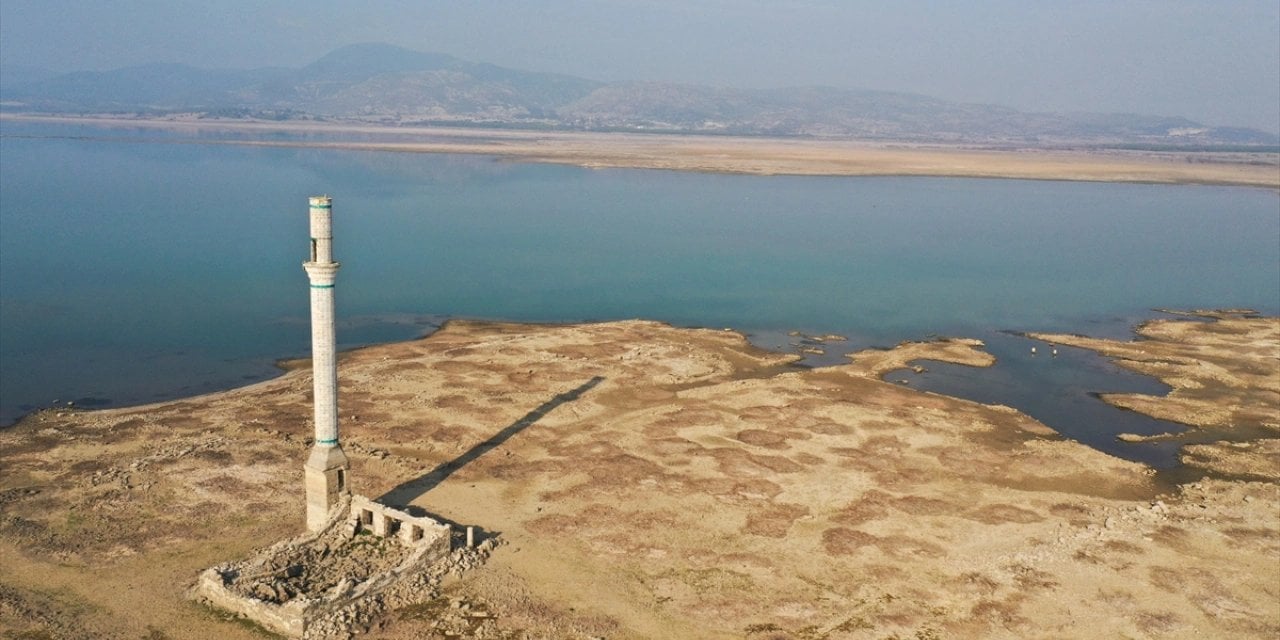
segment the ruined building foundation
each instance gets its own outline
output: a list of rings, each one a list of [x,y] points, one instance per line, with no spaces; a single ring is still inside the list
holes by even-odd
[[[254,621],[271,631],[291,637],[331,637],[346,632],[344,621],[358,620],[367,610],[418,601],[450,566],[440,565],[453,551],[451,527],[427,517],[416,517],[357,496],[342,496],[334,509],[341,510],[320,529],[263,549],[245,560],[218,565],[201,573],[192,595],[216,607]]]

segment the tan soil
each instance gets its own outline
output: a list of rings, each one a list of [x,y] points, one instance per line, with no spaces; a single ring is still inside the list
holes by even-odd
[[[341,425],[355,491],[393,503],[414,505],[502,539],[488,563],[447,587],[455,600],[428,602],[393,615],[370,638],[440,638],[440,612],[479,602],[490,638],[845,638],[1276,637],[1280,627],[1280,484],[1210,479],[1179,487],[1161,487],[1148,469],[1057,437],[1044,426],[1015,411],[917,391],[875,379],[869,356],[854,355],[855,364],[812,370],[793,368],[795,357],[760,352],[738,334],[633,321],[573,326],[538,326],[452,322],[428,339],[361,349],[341,357]],[[0,634],[17,637],[250,638],[258,633],[182,599],[200,570],[302,530],[302,465],[309,442],[310,371],[299,367],[274,380],[223,393],[132,409],[37,414],[0,433]],[[879,362],[973,358],[973,344],[921,343],[906,355],[876,354]],[[456,613],[448,630],[478,636]],[[1273,353],[1276,337],[1260,338],[1259,348]],[[1199,345],[1213,342],[1204,336],[1181,335]]]
[[[529,161],[567,164],[593,168],[637,168],[763,175],[884,176],[939,176],[1117,182],[1217,184],[1280,188],[1280,157],[1274,153],[1203,153],[1053,150],[1033,148],[985,149],[953,145],[757,137],[561,132],[401,126],[393,127],[354,123],[276,122],[182,118],[156,119],[120,118],[77,118],[0,114],[0,119],[16,120],[89,122],[97,126],[162,128],[194,134],[188,143],[349,149],[419,153],[482,154]],[[353,136],[349,141],[285,141],[264,139],[272,132],[318,133]],[[213,141],[193,136],[203,131],[237,131],[263,135],[263,139]],[[406,142],[379,142],[357,139],[370,134],[389,134],[420,139]]]
[[[852,365],[844,370],[867,376],[879,378],[894,370],[906,368],[915,361],[927,359],[940,360],[976,367],[985,367],[993,365],[996,361],[995,357],[981,350],[985,345],[981,340],[960,338],[943,338],[926,342],[905,342],[892,349],[869,349],[849,355]]]

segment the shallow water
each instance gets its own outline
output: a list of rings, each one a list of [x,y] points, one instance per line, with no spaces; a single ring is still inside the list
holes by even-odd
[[[737,176],[518,164],[485,157],[164,144],[165,134],[3,122],[0,133],[0,422],[56,400],[94,399],[120,405],[209,391],[272,375],[274,358],[305,355],[308,345],[306,278],[300,266],[307,253],[306,196],[326,192],[335,198],[335,255],[344,265],[338,277],[339,341],[347,346],[419,336],[449,315],[542,322],[645,317],[691,326],[731,327],[752,333],[765,346],[785,346],[788,330],[849,335],[848,350],[943,334],[987,339],[1002,363],[985,372],[934,366],[916,385],[945,384],[972,397],[1021,407],[1069,435],[1108,449],[1113,435],[1101,422],[1084,403],[1032,410],[1039,396],[1115,389],[1135,378],[1079,357],[1062,357],[1052,366],[1024,361],[998,330],[1059,331],[1122,337],[1154,307],[1252,307],[1271,314],[1280,311],[1280,203],[1275,192],[1253,189],[930,178],[830,178]],[[123,135],[146,137],[150,142],[111,140]]]

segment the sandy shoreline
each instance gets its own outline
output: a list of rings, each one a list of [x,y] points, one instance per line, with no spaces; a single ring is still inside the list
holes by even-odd
[[[1280,456],[1279,440],[1215,445],[1194,455],[1208,476],[1174,486],[1160,484],[1150,469],[1068,440],[1014,409],[971,402],[881,382],[876,373],[923,357],[983,367],[991,361],[978,341],[952,340],[853,354],[851,364],[808,370],[792,366],[797,356],[761,351],[737,333],[633,321],[575,325],[526,325],[454,321],[425,339],[362,348],[340,357],[341,422],[356,491],[393,504],[408,504],[499,536],[502,542],[486,565],[447,585],[446,597],[486,612],[484,621],[438,615],[449,602],[392,614],[362,637],[561,638],[696,638],[804,640],[955,637],[1272,638],[1280,629],[1280,478],[1255,475]],[[128,409],[39,413],[0,433],[0,633],[77,637],[256,637],[256,633],[181,598],[200,570],[293,534],[302,527],[301,462],[309,446],[310,370],[299,367],[276,379],[221,393]],[[1168,341],[1209,353],[1223,397],[1253,405],[1231,416],[1274,414],[1276,399],[1234,386],[1276,350],[1275,319],[1241,319],[1225,325],[1183,323],[1166,332]],[[1257,347],[1230,358],[1243,338]]]
[[[1096,151],[1025,149],[980,149],[973,146],[827,140],[655,134],[561,132],[439,127],[398,127],[352,124],[180,119],[77,118],[0,114],[0,120],[19,122],[77,123],[101,127],[162,129],[178,132],[237,132],[246,134],[245,139],[182,139],[137,141],[357,150],[410,153],[482,154],[521,161],[563,164],[594,168],[627,168],[764,175],[849,176],[919,176],[1244,186],[1280,189],[1280,161],[1275,154]],[[348,140],[268,140],[261,137],[274,132],[353,137]],[[398,140],[358,140],[359,136],[395,136]]]

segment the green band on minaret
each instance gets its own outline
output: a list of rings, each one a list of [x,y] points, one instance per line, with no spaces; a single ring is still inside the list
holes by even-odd
[[[310,287],[314,289],[332,289],[336,286],[333,284],[311,284]]]
[[[321,440],[316,440],[316,444],[331,445],[336,445],[339,441],[336,439],[319,439]]]
[[[312,208],[331,209],[331,203],[314,203],[309,206]]]

